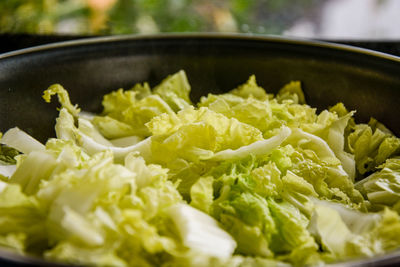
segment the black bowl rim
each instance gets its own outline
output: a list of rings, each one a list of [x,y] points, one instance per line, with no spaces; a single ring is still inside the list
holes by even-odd
[[[258,41],[306,46],[318,48],[324,48],[346,52],[361,54],[395,62],[400,63],[400,56],[393,55],[364,48],[327,41],[312,39],[276,35],[265,35],[234,33],[159,33],[157,34],[140,34],[118,35],[108,36],[90,37],[74,40],[64,41],[30,47],[0,54],[0,60],[11,57],[50,50],[73,47],[108,43],[124,41],[155,40],[181,39],[183,40],[189,38],[201,40],[211,39],[230,40]]]

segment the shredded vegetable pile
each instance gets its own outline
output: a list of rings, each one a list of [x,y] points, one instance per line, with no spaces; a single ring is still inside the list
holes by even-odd
[[[384,254],[400,247],[400,156],[400,140],[384,126],[372,118],[368,124],[355,124],[353,111],[349,111],[340,103],[319,113],[307,105],[299,82],[295,81],[286,85],[274,96],[258,86],[253,76],[244,84],[225,94],[209,94],[194,105],[189,98],[190,86],[184,71],[168,77],[152,90],[147,83],[137,84],[130,90],[120,89],[104,96],[102,113],[97,115],[82,111],[70,102],[67,91],[60,85],[52,85],[42,96],[48,103],[56,94],[61,105],[55,127],[57,138],[50,138],[44,145],[18,128],[9,129],[1,138],[0,165],[0,246],[25,254],[39,256],[49,260],[77,264],[103,266],[291,266],[317,265]]]

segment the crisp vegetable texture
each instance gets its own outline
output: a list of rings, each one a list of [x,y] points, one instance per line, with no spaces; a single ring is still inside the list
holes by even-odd
[[[184,71],[178,71],[152,89],[147,83],[137,84],[130,90],[120,89],[104,96],[102,114],[89,114],[71,103],[67,91],[60,85],[54,85],[45,91],[43,97],[48,103],[55,94],[61,105],[55,126],[56,136],[43,144],[19,128],[10,129],[1,136],[0,163],[0,245],[21,254],[36,255],[49,260],[81,265],[108,266],[308,266],[375,256],[390,252],[400,247],[400,140],[374,118],[367,124],[356,124],[353,118],[355,111],[348,111],[341,103],[321,112],[307,105],[300,82],[294,81],[286,85],[275,95],[269,94],[257,84],[255,76],[251,76],[247,82],[225,94],[207,94],[195,105],[190,98],[190,84]]]

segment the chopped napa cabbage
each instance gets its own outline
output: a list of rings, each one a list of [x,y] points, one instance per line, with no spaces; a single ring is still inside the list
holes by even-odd
[[[305,99],[303,91],[302,92],[300,81],[293,81],[283,86],[285,87],[281,88],[277,95],[277,97],[278,101],[282,102],[286,100],[291,100],[295,103],[300,104],[306,104]]]
[[[352,131],[348,136],[348,150],[354,154],[354,158],[356,163],[357,171],[362,175],[368,172],[373,171],[387,159],[394,156],[400,152],[400,139],[396,137],[384,127],[379,127],[380,124],[375,123],[372,119],[369,124],[360,124],[353,127]]]
[[[147,134],[147,130],[143,128],[139,131],[129,124],[118,120],[109,116],[95,116],[92,120],[93,124],[97,127],[103,136],[109,139],[124,138],[122,137],[132,136],[136,134],[142,135]]]
[[[219,228],[217,221],[208,215],[186,204],[177,204],[169,208],[168,212],[175,225],[178,229],[179,234],[183,241],[183,244],[191,249],[199,251],[205,254],[217,257],[222,259],[231,257],[236,245],[236,243],[229,234]]]
[[[372,118],[368,124],[355,124],[354,111],[348,111],[342,103],[320,112],[306,104],[300,81],[293,81],[283,86],[274,97],[257,84],[255,76],[250,76],[247,82],[224,94],[207,94],[194,106],[190,99],[190,84],[184,71],[178,71],[151,89],[148,83],[138,84],[128,90],[120,89],[103,96],[103,113],[95,114],[83,111],[71,103],[68,93],[61,85],[50,86],[42,96],[48,103],[55,94],[61,105],[55,126],[56,138],[50,138],[44,145],[18,128],[11,129],[1,136],[0,157],[0,246],[21,254],[30,254],[69,264],[99,266],[320,266],[326,263],[375,256],[400,248],[400,159],[396,156],[400,151],[400,140],[384,126]]]
[[[241,158],[245,157],[250,154],[253,155],[263,155],[267,154],[275,148],[282,144],[285,140],[291,133],[290,128],[284,126],[277,135],[268,139],[257,141],[246,146],[243,146],[239,148],[234,150],[230,149],[219,151],[210,159],[215,160],[229,160]]]
[[[61,108],[59,114],[58,118],[56,120],[55,129],[57,138],[60,139],[67,140],[76,141],[76,137],[75,132],[76,132],[75,121],[74,116],[70,114],[68,110],[64,108]]]
[[[190,188],[190,193],[191,201],[190,205],[198,209],[207,213],[210,213],[213,200],[214,196],[213,195],[213,186],[214,178],[211,176],[205,176],[207,177],[202,177],[197,180]]]
[[[7,165],[12,164],[10,165],[16,164],[16,162],[15,157],[19,155],[19,151],[11,147],[7,146],[1,144],[1,135],[0,138],[0,165]]]
[[[326,141],[319,137],[303,131],[297,128],[288,139],[283,143],[287,145],[286,149],[281,149],[280,153],[272,153],[272,160],[278,160],[282,157],[287,157],[290,165],[290,170],[295,174],[303,178],[308,182],[312,184],[316,193],[322,198],[335,199],[349,205],[351,205],[358,209],[365,209],[365,204],[362,196],[359,191],[355,189],[351,178],[344,170],[340,160],[336,156]]]
[[[133,89],[129,91],[123,91],[121,89],[108,95],[104,96],[103,103],[104,108],[103,115],[105,116],[96,116],[93,121],[102,132],[103,135],[113,138],[124,137],[130,135],[136,135],[144,137],[149,135],[149,132],[145,125],[149,121],[155,116],[165,113],[174,113],[170,106],[158,95],[154,94],[151,94],[140,99],[136,98],[136,93]]]
[[[385,163],[379,166],[380,170],[370,175],[366,178],[356,183],[356,188],[359,189],[370,203],[370,210],[378,210],[382,209],[386,206],[388,206],[400,213],[400,158],[391,158],[393,159],[388,159]]]
[[[158,85],[153,89],[154,93],[160,95],[170,106],[173,110],[177,111],[185,108],[186,107],[190,106],[191,102],[189,96],[191,88],[185,73],[182,69],[180,71],[166,78]]]
[[[339,118],[338,120],[333,122],[328,131],[327,138],[327,142],[334,152],[337,158],[341,161],[343,168],[352,180],[354,181],[355,175],[355,167],[356,169],[355,163],[354,156],[344,150],[345,142],[345,138],[344,136],[345,130],[351,117],[355,113],[351,112]]]
[[[4,134],[0,140],[1,144],[6,145],[9,147],[13,148],[23,153],[29,153],[33,151],[37,151],[44,150],[44,145],[25,132],[16,127],[9,130]]]
[[[165,113],[172,114],[176,111],[189,107],[191,103],[189,97],[190,87],[184,70],[168,77],[157,86],[152,91],[147,83],[135,85],[132,89],[125,91],[121,89],[104,96],[103,103],[104,110],[103,115],[94,117],[93,122],[99,129],[102,134],[108,138],[116,138],[134,135],[145,137],[149,135],[149,131],[144,124],[148,122],[154,117]]]
[[[16,170],[16,165],[6,165],[0,164],[0,178],[2,177],[6,178],[11,177]]]
[[[246,98],[253,97],[260,100],[265,100],[269,98],[269,97],[265,91],[262,87],[258,86],[255,75],[251,75],[246,83],[243,84],[238,87],[230,92],[232,95],[236,95],[242,98]]]
[[[171,115],[165,114],[153,118],[147,125],[150,130],[153,134],[151,148],[153,161],[158,163],[165,164],[169,164],[180,159],[192,161],[204,160],[212,158],[214,153],[228,149],[237,149],[251,144],[262,139],[261,132],[256,128],[244,123],[240,122],[234,118],[230,119],[223,115],[204,107],[196,110],[192,107]]]
[[[46,90],[45,90],[42,97],[47,103],[51,102],[51,98],[53,95],[57,95],[59,101],[62,107],[63,108],[64,108],[75,117],[79,114],[80,110],[77,105],[72,105],[68,92],[59,84],[55,84],[51,86]]]
[[[395,236],[400,232],[400,216],[387,208],[379,213],[364,213],[353,210],[339,204],[326,201],[317,201],[312,219],[311,218],[310,230],[322,244],[323,249],[327,250],[330,255],[331,260],[357,258],[361,256],[366,256],[370,257],[377,254],[382,254],[383,252],[392,250],[398,246],[400,242]]]
[[[96,153],[108,150],[112,151],[116,160],[123,161],[126,155],[132,152],[138,153],[143,157],[148,158],[151,142],[151,138],[147,138],[143,140],[137,136],[132,136],[110,140],[103,136],[95,125],[87,119],[81,118],[77,119],[78,127],[75,126],[73,117],[66,109],[62,108],[59,116],[56,122],[56,134],[59,139],[69,140],[80,145],[87,154],[92,155],[96,154]]]

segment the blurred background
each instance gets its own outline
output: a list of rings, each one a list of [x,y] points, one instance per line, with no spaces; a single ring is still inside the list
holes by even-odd
[[[0,34],[21,34],[92,35],[130,34],[135,33],[148,34],[164,32],[235,32],[255,34],[272,34],[324,39],[359,39],[400,40],[400,0],[245,0],[221,0],[217,1],[205,0],[0,0]]]

